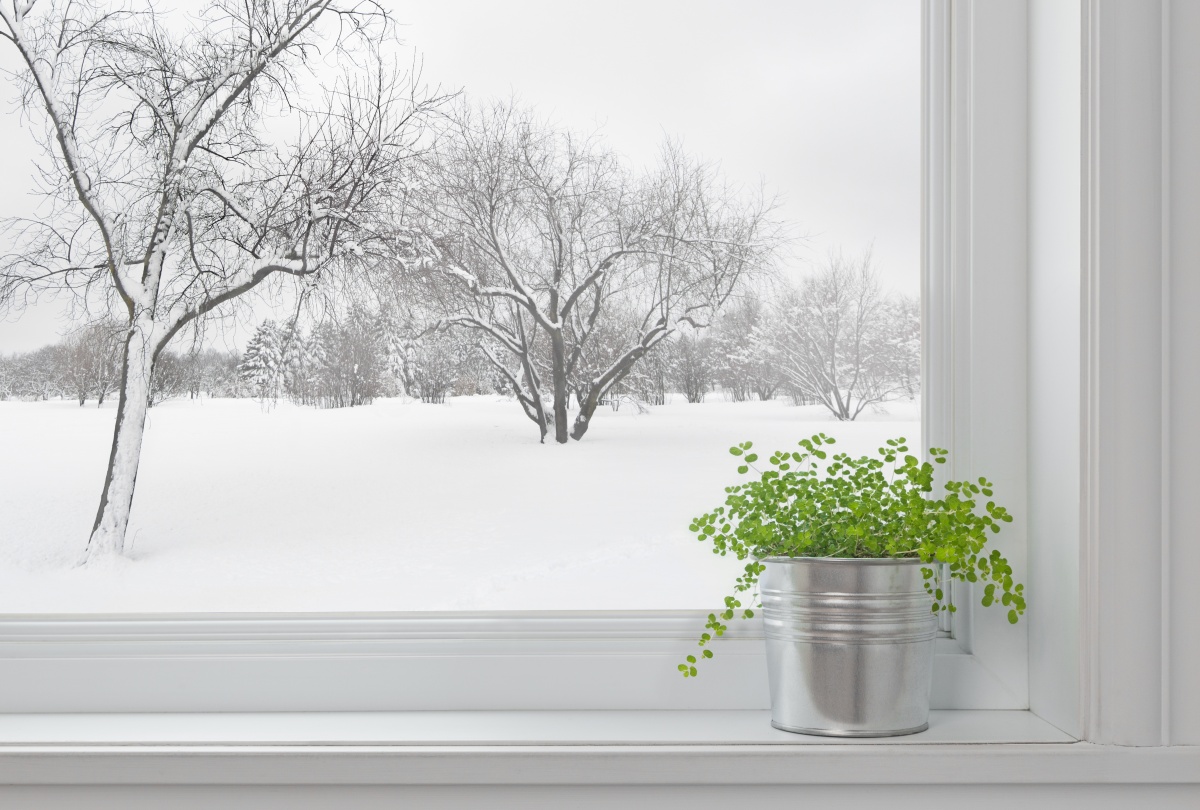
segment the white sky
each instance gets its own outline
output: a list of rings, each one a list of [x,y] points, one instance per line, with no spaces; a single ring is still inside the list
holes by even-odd
[[[887,287],[915,295],[919,286],[919,208],[920,10],[918,0],[610,0],[391,0],[406,42],[424,56],[424,79],[445,89],[463,89],[474,98],[515,95],[551,119],[575,129],[600,130],[618,150],[639,161],[651,159],[665,136],[681,138],[689,151],[719,162],[732,180],[756,187],[760,179],[784,200],[780,214],[805,236],[793,261],[799,272],[837,246],[855,252],[873,243],[876,264]],[[29,211],[33,152],[29,135],[7,102],[0,120],[0,217]],[[67,325],[58,306],[44,304],[0,325],[0,352],[23,351],[54,341]],[[0,64],[12,65],[11,54],[4,52]],[[11,100],[12,88],[3,88],[1,98]]]

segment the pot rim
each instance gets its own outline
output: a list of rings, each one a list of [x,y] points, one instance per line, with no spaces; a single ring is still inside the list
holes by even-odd
[[[785,564],[816,563],[875,565],[934,565],[937,563],[927,563],[917,558],[851,558],[829,557],[805,557],[769,556],[758,559],[763,563],[767,562]]]

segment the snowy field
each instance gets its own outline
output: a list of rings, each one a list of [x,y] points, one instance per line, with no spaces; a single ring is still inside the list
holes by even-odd
[[[538,445],[535,429],[512,401],[496,397],[455,398],[440,406],[391,399],[355,409],[318,410],[281,403],[269,410],[250,400],[167,401],[151,410],[133,512],[129,557],[86,568],[74,567],[95,516],[115,410],[70,402],[0,402],[0,613],[649,609],[714,608],[729,590],[740,563],[714,556],[687,531],[689,520],[723,500],[723,487],[738,480],[728,445],[751,439],[760,451],[794,446],[797,440],[820,430],[836,437],[845,452],[870,453],[887,438],[902,434],[918,447],[919,405],[896,402],[853,423],[837,423],[819,406],[798,407],[782,402],[727,403],[712,395],[706,404],[689,405],[681,397],[641,415],[631,406],[600,410],[582,443]]]

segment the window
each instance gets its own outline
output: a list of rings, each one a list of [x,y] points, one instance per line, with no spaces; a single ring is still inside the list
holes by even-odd
[[[12,238],[37,259],[9,269],[12,321],[5,326],[4,477],[3,612],[28,613],[707,609],[721,602],[740,566],[698,549],[686,528],[737,476],[725,449],[740,441],[785,448],[820,430],[857,456],[900,434],[920,448],[919,178],[920,8],[914,3],[762,3],[731,17],[722,9],[678,2],[638,10],[637,21],[548,4],[412,3],[395,11],[404,40],[383,53],[400,64],[422,63],[419,78],[387,73],[398,114],[412,113],[404,153],[357,156],[389,160],[391,194],[346,199],[348,237],[325,236],[347,259],[326,268],[320,282],[272,280],[180,326],[154,363],[143,443],[114,455],[113,478],[137,481],[126,529],[109,491],[99,529],[93,529],[120,394],[126,308],[102,273],[46,282],[42,266],[67,266],[42,228],[79,228],[82,251],[97,228],[69,193],[38,209]],[[158,304],[206,306],[228,282],[207,281],[254,263],[255,220],[292,190],[268,183],[276,160],[315,183],[316,168],[267,151],[332,120],[295,111],[282,96],[245,102],[256,140],[218,128],[192,159],[204,181],[185,180]],[[78,157],[109,183],[94,193],[100,205],[114,205],[127,185],[166,182],[130,157],[159,132],[142,119],[113,135],[126,157],[103,164],[87,143],[122,105],[141,117],[155,88],[106,88],[108,106],[80,117]],[[342,45],[311,71],[283,58],[278,69],[302,99],[311,83],[357,82],[367,45],[343,34]],[[385,203],[420,246],[387,247],[366,209]],[[822,346],[817,332],[845,316],[862,316]],[[86,108],[92,97],[63,78],[56,92]],[[152,24],[130,16],[111,22],[120,38]],[[29,130],[13,118],[4,139],[29,148]],[[160,22],[164,38],[196,23],[176,14]],[[53,149],[31,163],[62,182]],[[271,35],[268,23],[235,15],[225,22]],[[316,21],[307,40],[332,43],[339,33]],[[148,223],[157,209],[138,197],[128,207]],[[377,122],[365,107],[343,137]],[[570,257],[559,257],[546,221],[558,228]],[[499,206],[499,223],[473,216],[488,204]],[[43,129],[47,119],[34,104],[28,120]],[[40,294],[35,307],[20,310],[26,292]]]
[[[149,696],[131,688],[72,700],[51,676],[23,696],[25,707],[173,708],[265,707],[356,708],[675,707],[698,706],[741,708],[765,706],[755,625],[748,623],[726,645],[726,654],[698,688],[682,694],[667,663],[690,644],[698,606],[682,600],[665,604],[626,602],[611,606],[634,608],[634,613],[467,614],[299,616],[148,616],[116,619],[15,619],[6,625],[9,639],[39,640],[50,670],[61,672],[67,661],[54,662],[54,650],[77,656],[74,639],[102,639],[88,648],[118,682],[144,682],[148,674],[165,675],[170,688]],[[974,417],[981,381],[961,377],[980,353],[1006,357],[1013,345],[969,343],[970,358],[962,351],[961,330],[966,330],[974,294],[952,262],[936,259],[938,249],[965,249],[948,235],[962,233],[961,218],[978,216],[984,183],[968,188],[938,170],[962,159],[960,138],[967,107],[947,93],[951,57],[969,65],[961,52],[950,54],[949,13],[935,5],[925,18],[927,121],[933,121],[925,146],[928,216],[924,235],[931,253],[926,284],[927,372],[931,390],[954,391],[929,407],[931,427],[951,449],[982,447]],[[940,650],[936,687],[941,706],[1008,708],[1024,707],[1025,698],[1007,663],[997,669],[980,657],[990,643],[988,626],[966,621]],[[221,572],[238,585],[219,608],[251,611],[276,609],[280,603],[240,601],[254,598],[254,567],[234,564]],[[423,591],[441,599],[454,577],[453,568],[421,568]],[[511,673],[503,690],[463,674],[484,654],[493,670]],[[647,567],[634,572],[641,578],[624,596],[643,599],[660,585],[661,574]],[[598,432],[569,448],[541,447],[528,441],[528,452],[559,453],[599,446],[592,454],[605,452]],[[111,581],[129,584],[139,562],[153,562],[146,545],[140,561],[135,533],[132,563],[122,563]],[[292,417],[290,405],[254,409],[262,425]],[[995,178],[1002,195],[989,197],[996,209],[1012,203],[1004,172],[997,166]],[[329,694],[327,665],[336,660],[339,680],[357,688]],[[165,604],[211,612],[215,609],[168,592]],[[278,566],[293,565],[285,553],[258,564],[278,581]],[[220,683],[238,682],[234,691],[203,688],[218,670]],[[334,567],[325,578],[355,583],[352,572]],[[317,416],[334,423],[350,411],[311,410]],[[535,659],[540,677],[513,688]],[[631,418],[627,403],[603,415],[611,420]],[[150,419],[189,412],[166,403]],[[457,549],[437,546],[436,563],[455,558]],[[25,588],[36,575],[17,569],[12,580]],[[991,292],[1014,296],[1000,273]],[[114,587],[97,587],[95,605],[106,603]],[[1018,489],[1024,479],[1018,465],[1005,473]],[[212,487],[213,476],[192,472],[198,487]],[[88,576],[85,570],[56,574],[64,582]],[[207,439],[181,431],[182,439],[199,448]],[[760,403],[708,402],[725,410]],[[702,565],[708,558],[691,547],[684,555]],[[342,482],[353,481],[354,465],[345,465]],[[722,570],[714,588],[721,595],[727,581]],[[644,610],[664,607],[678,610],[647,615]],[[489,607],[531,607],[494,601]],[[163,592],[179,582],[163,577]],[[1012,133],[1001,130],[989,134],[1001,140]],[[1002,398],[984,407],[1004,409]],[[264,441],[257,432],[242,442]],[[358,505],[350,493],[346,512]],[[517,419],[525,433],[534,427]],[[599,568],[590,557],[590,574]],[[40,611],[57,610],[43,602]],[[970,470],[970,454],[961,463]]]

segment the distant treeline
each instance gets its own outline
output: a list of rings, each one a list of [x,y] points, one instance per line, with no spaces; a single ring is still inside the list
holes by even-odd
[[[696,404],[715,393],[730,401],[770,400],[782,395],[799,404],[822,404],[838,419],[852,420],[873,403],[919,394],[920,312],[916,299],[882,293],[870,272],[869,261],[835,260],[823,271],[797,287],[785,287],[770,295],[748,294],[729,301],[709,329],[684,329],[654,345],[606,396],[605,404],[662,405],[673,392]],[[262,321],[243,353],[198,348],[163,352],[155,366],[151,387],[153,403],[174,397],[242,397],[328,408],[362,406],[380,397],[407,395],[429,403],[443,403],[447,396],[479,394],[515,395],[511,382],[487,357],[489,348],[477,331],[453,327],[418,332],[419,325],[393,314],[356,309],[305,328],[295,322]],[[0,399],[103,401],[119,388],[123,332],[117,324],[105,321],[88,326],[58,343],[31,352],[0,357]],[[599,367],[624,344],[625,335],[595,333],[581,368]],[[535,370],[552,364],[548,343],[529,358]]]
[[[82,406],[90,399],[101,405],[120,389],[122,349],[125,332],[120,325],[109,321],[102,321],[75,332],[60,342],[28,352],[0,356],[0,399],[46,400],[53,399],[74,399]],[[160,356],[151,383],[151,403],[182,396],[236,397],[248,395],[238,382],[237,367],[240,359],[237,352],[196,348],[186,351],[165,350]]]

